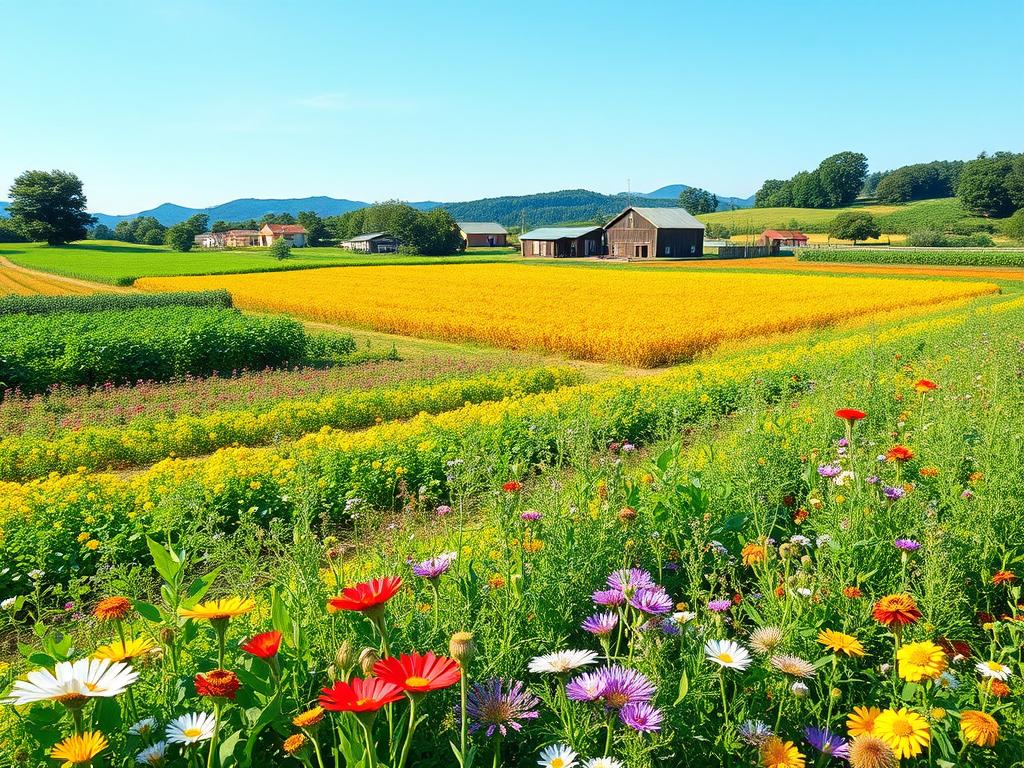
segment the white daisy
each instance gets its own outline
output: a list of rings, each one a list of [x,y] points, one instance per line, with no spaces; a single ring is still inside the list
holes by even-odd
[[[704,648],[707,659],[723,667],[742,671],[748,668],[752,660],[749,653],[744,647],[731,640],[709,640]]]
[[[797,681],[792,684],[791,689],[792,693],[798,698],[806,698],[809,694],[809,687],[801,681]]]
[[[157,725],[156,719],[152,717],[147,717],[129,727],[128,733],[135,736],[145,737],[155,732]]]
[[[24,679],[15,682],[5,703],[17,705],[54,700],[65,702],[94,697],[111,697],[122,694],[139,676],[130,666],[122,662],[112,662],[108,659],[81,659],[74,662],[61,662],[56,665],[54,673],[44,668],[29,672]]]
[[[595,663],[598,657],[596,652],[585,650],[566,650],[535,657],[530,662],[528,666],[529,671],[535,673],[552,673],[561,674]]]
[[[139,752],[136,757],[136,763],[149,766],[158,766],[162,765],[166,757],[166,752],[168,745],[168,741],[159,741]]]
[[[1003,681],[1010,677],[1012,673],[1009,667],[994,661],[980,661],[975,666],[976,670],[983,676],[992,679]]]
[[[616,759],[608,757],[599,757],[595,758],[592,758],[584,764],[584,768],[623,768],[623,763]]]
[[[215,719],[212,713],[202,712],[182,715],[168,723],[165,732],[167,741],[171,743],[192,744],[208,740],[213,737],[215,726]]]
[[[677,611],[672,614],[671,619],[673,622],[681,626],[688,623],[696,618],[696,613],[689,611]]]
[[[1,601],[0,602],[0,609],[5,610],[9,610],[13,608],[17,600],[17,597],[8,597]]]
[[[569,746],[562,744],[555,744],[546,748],[541,752],[538,764],[544,768],[573,768],[577,765],[576,761],[578,756]]]

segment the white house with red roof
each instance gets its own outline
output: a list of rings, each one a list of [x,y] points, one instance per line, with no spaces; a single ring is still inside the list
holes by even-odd
[[[292,247],[304,247],[306,244],[307,231],[301,225],[287,224],[264,224],[259,231],[259,244],[262,246],[269,246],[276,240],[283,238],[287,240]]]

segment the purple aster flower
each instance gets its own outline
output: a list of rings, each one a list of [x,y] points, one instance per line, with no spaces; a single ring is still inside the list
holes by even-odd
[[[603,676],[603,686],[600,697],[608,708],[618,710],[630,703],[649,702],[654,696],[656,692],[655,686],[648,678],[638,671],[618,666],[612,666],[596,671]]]
[[[621,447],[622,452],[628,453],[636,451],[634,444],[628,442],[624,442]]]
[[[903,488],[898,486],[892,486],[882,485],[882,491],[886,498],[892,501],[898,500],[904,496],[905,492]]]
[[[880,480],[879,476],[875,475],[871,475],[866,478],[866,482],[871,485],[875,485],[879,484]]]
[[[601,696],[605,687],[605,680],[604,669],[584,673],[572,679],[566,686],[566,695],[571,700],[581,702],[592,702],[598,700]]]
[[[521,520],[530,522],[539,520],[542,516],[540,512],[535,510],[526,510],[528,511],[523,511],[520,515]]]
[[[607,579],[607,584],[610,589],[617,590],[625,594],[632,591],[646,587],[652,587],[656,586],[652,576],[648,571],[637,568],[621,569],[610,574]]]
[[[646,614],[655,615],[668,613],[673,609],[674,603],[672,599],[664,589],[659,586],[639,588],[629,599],[629,604],[636,609]]]
[[[844,760],[849,759],[849,744],[847,740],[833,733],[827,728],[822,729],[810,726],[805,728],[804,732],[806,740],[816,749],[824,755],[838,758]]]
[[[625,595],[619,590],[613,588],[608,590],[599,590],[594,592],[592,596],[592,600],[595,604],[608,607],[622,605],[625,601]]]
[[[521,681],[504,681],[498,677],[484,682],[473,685],[467,696],[466,710],[468,717],[470,734],[486,727],[486,734],[489,738],[497,732],[503,737],[507,735],[509,729],[519,732],[523,725],[519,721],[538,718],[539,699],[527,690]]]
[[[435,510],[435,515],[438,517],[443,517],[447,515],[451,512],[451,507],[447,505],[439,505]]]
[[[455,552],[448,552],[412,565],[412,570],[414,575],[431,580],[435,580],[447,572],[450,568],[457,556]]]
[[[921,543],[912,539],[901,538],[895,540],[894,545],[897,549],[907,552],[915,551],[921,548]]]
[[[669,562],[664,565],[664,570],[671,572],[675,572],[680,570],[680,564],[673,562]]]
[[[713,612],[720,613],[730,610],[732,606],[732,600],[724,599],[722,600],[713,600],[708,603],[708,609]]]
[[[618,623],[618,616],[611,612],[605,612],[603,613],[596,613],[582,622],[582,628],[586,631],[596,636],[608,636],[615,629]]]
[[[619,711],[619,716],[622,722],[634,730],[647,733],[659,731],[663,716],[663,712],[646,702],[639,701],[625,704]]]
[[[839,465],[831,464],[822,464],[824,465],[819,465],[817,471],[820,476],[827,479],[833,478],[841,473],[842,469]]]
[[[838,447],[842,448],[846,448],[849,444],[848,440],[844,437],[845,438],[840,438],[837,443]]]
[[[682,626],[670,617],[662,620],[659,625],[660,629],[664,634],[673,636],[681,634]]]

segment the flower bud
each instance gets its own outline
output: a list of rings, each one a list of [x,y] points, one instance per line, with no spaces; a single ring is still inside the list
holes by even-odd
[[[371,648],[364,648],[359,656],[358,662],[363,675],[366,677],[372,676],[374,666],[379,659],[379,655],[375,649]]]
[[[477,648],[474,638],[473,633],[464,631],[453,633],[449,645],[449,654],[463,669],[471,663],[477,652]]]
[[[350,641],[345,639],[338,648],[335,655],[335,668],[343,674],[350,669],[353,663],[353,656],[352,647]]]
[[[173,628],[169,627],[163,627],[160,631],[160,638],[162,643],[166,645],[170,645],[174,642],[175,632]]]

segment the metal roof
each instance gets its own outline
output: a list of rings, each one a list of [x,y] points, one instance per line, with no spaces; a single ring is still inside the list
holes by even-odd
[[[609,225],[631,210],[639,214],[649,221],[655,228],[682,229],[704,229],[705,225],[695,218],[683,208],[677,207],[656,208],[652,207],[632,207],[626,209],[612,220]]]
[[[548,227],[535,229],[520,236],[520,240],[556,240],[566,238],[577,238],[595,231],[599,231],[603,228],[599,226],[586,226],[582,227]]]
[[[461,221],[456,223],[461,231],[467,234],[479,234],[483,235],[492,234],[508,234],[506,229],[497,222],[483,222]]]
[[[387,233],[383,232],[377,232],[373,233],[368,233],[355,236],[343,242],[360,242],[367,241],[378,238],[378,237],[387,236]]]

